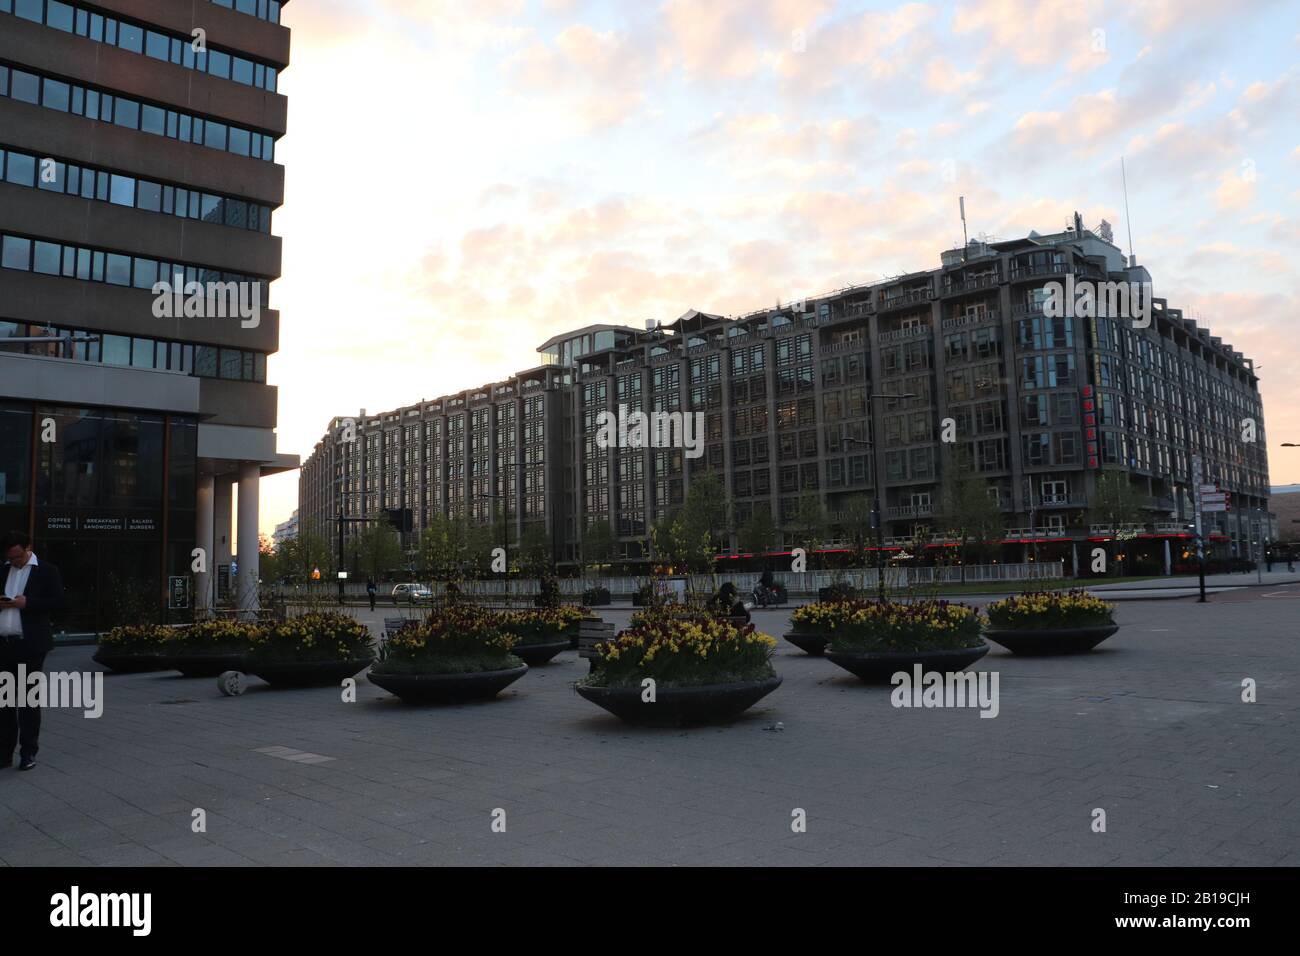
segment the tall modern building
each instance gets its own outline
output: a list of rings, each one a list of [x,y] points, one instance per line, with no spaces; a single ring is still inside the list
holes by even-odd
[[[438,512],[487,521],[499,495],[519,521],[546,520],[561,562],[578,557],[583,528],[607,519],[627,560],[646,556],[650,525],[682,504],[693,477],[707,471],[719,475],[734,503],[734,528],[766,509],[780,528],[792,528],[801,495],[820,497],[840,539],[850,537],[850,501],[879,494],[887,547],[899,549],[923,535],[935,549],[945,543],[940,505],[943,476],[958,456],[987,481],[1007,528],[1002,557],[1077,560],[1084,542],[1101,540],[1115,530],[1093,526],[1089,510],[1103,469],[1126,474],[1146,519],[1118,532],[1154,559],[1168,541],[1176,565],[1190,546],[1195,458],[1200,457],[1202,482],[1231,492],[1232,511],[1209,517],[1209,537],[1219,557],[1255,555],[1268,527],[1268,482],[1262,409],[1253,362],[1149,291],[1120,314],[1118,299],[1093,308],[1074,302],[1058,316],[1052,289],[1126,289],[1151,277],[1116,247],[1105,222],[1094,233],[1076,216],[1070,229],[1003,242],[978,242],[941,254],[941,267],[737,317],[689,311],[668,325],[639,329],[598,324],[544,342],[539,366],[498,384],[376,415],[335,420],[302,469],[300,500],[302,526],[328,531],[336,514],[379,516],[384,509],[411,507],[417,527]],[[600,414],[620,408],[701,413],[704,445],[698,458],[673,448],[605,448],[597,439]]]
[[[128,607],[205,605],[225,596],[248,605],[256,600],[259,477],[297,465],[276,449],[277,391],[266,384],[268,357],[278,350],[279,317],[266,296],[281,267],[281,242],[272,232],[271,215],[283,199],[284,169],[275,163],[275,142],[286,130],[287,104],[276,85],[289,60],[289,31],[278,24],[281,4],[264,0],[98,0],[94,4],[53,0],[0,0],[0,526],[31,529],[39,554],[61,565],[70,599],[69,631],[93,631],[128,616]],[[232,555],[232,486],[238,481],[238,558]],[[206,570],[187,583],[200,548]]]

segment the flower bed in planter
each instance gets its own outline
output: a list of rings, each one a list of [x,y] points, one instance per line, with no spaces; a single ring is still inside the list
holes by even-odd
[[[381,653],[381,659],[371,669],[368,680],[409,703],[446,703],[492,698],[528,671],[528,666],[511,652],[517,639],[502,628],[502,616],[470,605],[450,605],[431,613],[424,623],[402,629],[388,639]]]
[[[373,660],[372,638],[366,625],[345,614],[334,612],[305,614],[262,629],[253,637],[250,650],[245,658],[245,670],[276,687],[307,687],[335,685],[365,669]]]
[[[584,590],[582,598],[583,605],[588,606],[606,606],[612,603],[612,597],[610,591],[606,587],[598,585]]]
[[[512,652],[530,666],[539,666],[546,663],[562,651],[570,648],[576,638],[581,620],[587,616],[586,609],[572,606],[562,606],[555,608],[501,612],[498,616],[499,629],[515,638]]]
[[[825,657],[865,681],[888,681],[897,671],[910,671],[919,663],[924,670],[960,671],[985,655],[989,648],[981,638],[982,619],[976,609],[943,601],[922,601],[910,603],[854,600],[803,605],[792,616],[796,634],[811,641],[818,637],[825,638]]]
[[[652,726],[677,726],[720,722],[734,719],[782,683],[769,662],[776,640],[755,630],[751,624],[740,628],[728,620],[708,617],[688,618],[648,612],[638,615],[633,625],[611,640],[595,645],[598,656],[592,663],[592,673],[575,685],[577,693],[629,723]]]
[[[114,673],[136,673],[167,669],[162,650],[173,634],[175,629],[155,624],[117,626],[101,636],[93,659]]]
[[[1113,605],[1083,591],[1076,589],[1065,592],[1032,592],[1003,599],[986,606],[989,624],[984,633],[988,639],[1017,654],[1032,655],[1050,655],[1088,652],[1118,631],[1119,627],[1113,620]]]
[[[171,638],[165,643],[163,654],[166,668],[180,671],[182,676],[190,678],[213,677],[232,670],[244,670],[244,659],[255,637],[261,633],[260,627],[249,623],[223,619],[198,622],[189,627],[174,629]]]

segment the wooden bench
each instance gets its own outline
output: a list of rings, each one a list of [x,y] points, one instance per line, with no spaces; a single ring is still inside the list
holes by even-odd
[[[615,628],[613,623],[608,623],[599,618],[583,618],[579,624],[578,652],[580,658],[588,659],[593,670],[599,657],[595,648],[597,644],[615,638]]]

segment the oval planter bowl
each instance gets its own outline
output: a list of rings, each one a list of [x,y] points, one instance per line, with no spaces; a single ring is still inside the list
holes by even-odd
[[[875,683],[888,683],[894,674],[900,671],[911,672],[916,664],[920,664],[923,671],[935,671],[950,672],[963,670],[989,653],[989,646],[982,642],[978,647],[934,650],[877,652],[839,652],[828,649],[825,653],[826,658],[865,681]]]
[[[469,673],[445,674],[388,674],[371,672],[368,676],[370,682],[392,693],[408,704],[428,704],[453,703],[494,698],[503,689],[524,675],[528,669],[527,665],[507,669]]]
[[[167,663],[160,652],[140,652],[120,650],[105,646],[99,646],[92,658],[93,660],[115,673],[140,673],[167,669]]]
[[[373,658],[359,658],[350,660],[310,661],[286,661],[266,662],[248,659],[245,668],[246,672],[258,677],[274,687],[299,688],[338,685],[346,678],[353,677],[372,663]]]
[[[829,638],[824,635],[809,633],[792,632],[784,635],[784,639],[793,644],[810,656],[822,656],[829,642]]]
[[[511,653],[523,660],[530,667],[540,666],[548,662],[562,651],[570,649],[571,641],[567,636],[560,640],[542,643],[518,644],[511,649]]]
[[[782,684],[779,675],[759,681],[679,687],[661,686],[657,688],[655,702],[643,702],[641,685],[603,687],[578,684],[574,688],[584,698],[600,706],[629,724],[645,726],[683,726],[724,722],[734,719]]]
[[[1119,630],[1118,623],[1080,628],[1031,629],[986,629],[983,636],[1015,654],[1040,656],[1087,653]]]
[[[164,657],[165,669],[180,671],[182,676],[188,678],[216,677],[227,671],[244,671],[244,652],[212,653],[179,653],[169,654]]]

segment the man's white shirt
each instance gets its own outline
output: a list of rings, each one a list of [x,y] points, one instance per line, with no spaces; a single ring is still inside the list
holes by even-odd
[[[34,551],[27,564],[20,569],[9,565],[4,591],[5,597],[14,598],[24,595],[31,569],[39,564]],[[21,635],[22,631],[21,612],[16,608],[7,608],[0,612],[0,635]]]

